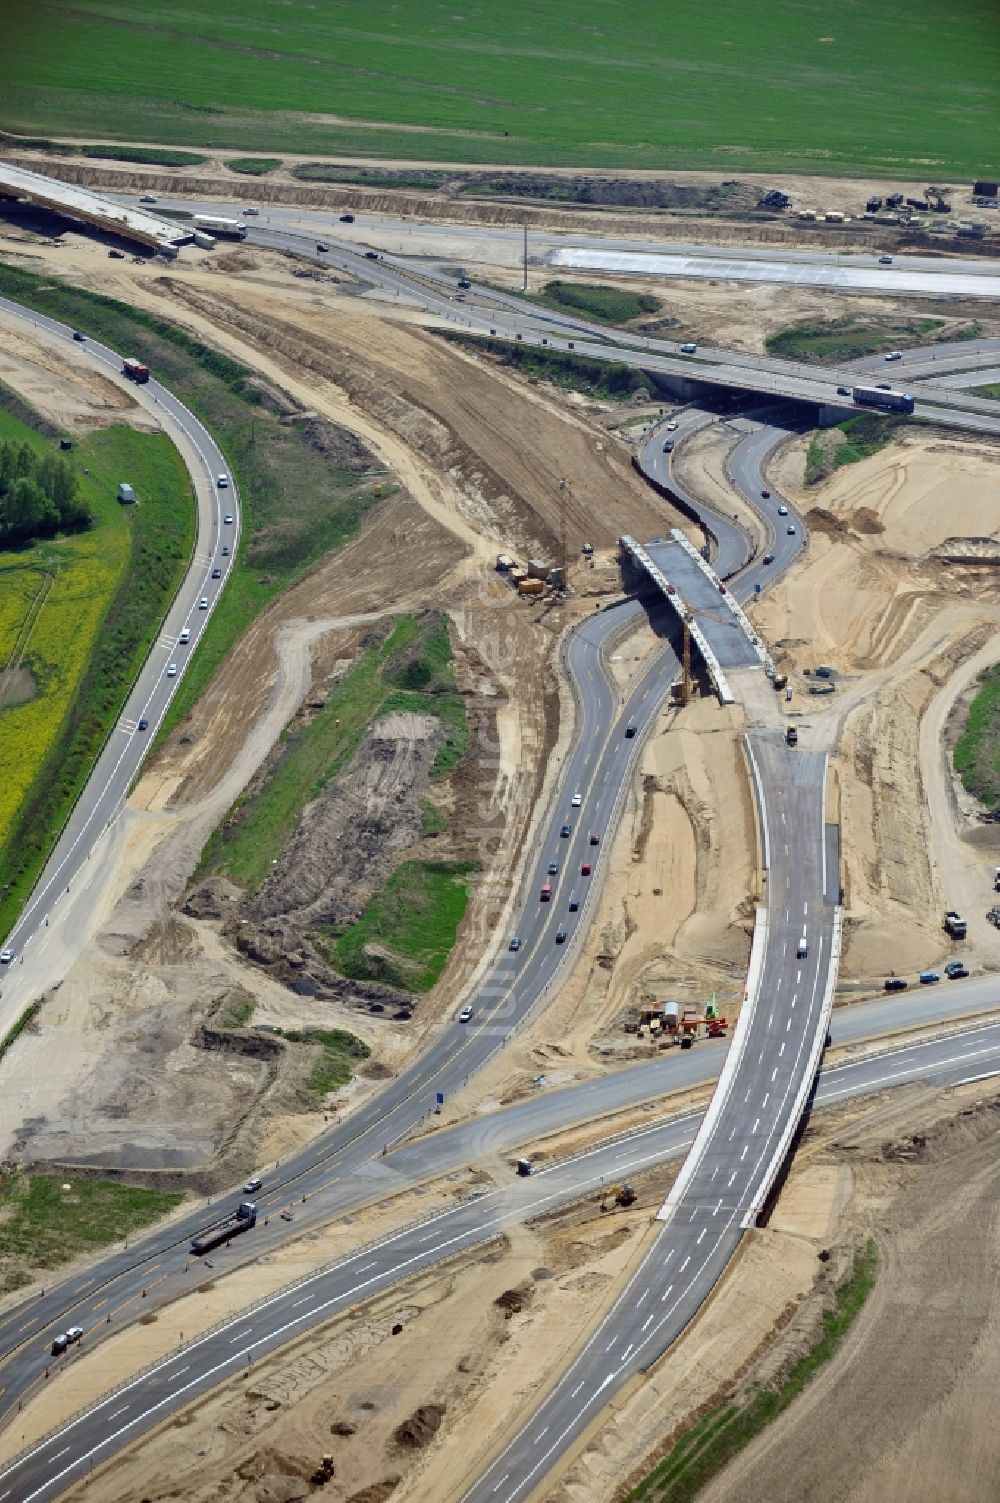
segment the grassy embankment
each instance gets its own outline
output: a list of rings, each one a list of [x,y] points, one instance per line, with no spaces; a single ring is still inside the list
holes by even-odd
[[[593,321],[613,325],[628,324],[643,315],[657,314],[662,306],[660,299],[650,294],[636,293],[624,288],[610,285],[577,283],[555,280],[545,284],[539,293],[530,299],[561,311],[575,313]]]
[[[805,480],[807,485],[818,484],[840,467],[866,459],[879,452],[891,442],[897,430],[909,422],[907,415],[880,414],[873,412],[863,412],[823,431],[823,439],[812,439],[806,457]],[[843,436],[834,446],[831,441],[833,434],[838,433]]]
[[[1000,665],[986,670],[979,678],[979,688],[969,707],[964,732],[956,743],[953,755],[954,765],[967,791],[993,812],[1000,809]]]
[[[239,799],[204,848],[199,874],[222,872],[256,892],[298,825],[302,810],[347,763],[374,717],[396,710],[434,714],[442,720],[447,735],[431,766],[432,779],[447,777],[466,749],[468,734],[463,700],[456,688],[446,621],[435,615],[419,618],[403,614],[381,642],[368,648],[332,691],[324,706],[309,723],[285,730],[279,756],[262,784]],[[320,932],[315,936],[333,964],[346,975],[392,980],[410,990],[428,990],[442,970],[465,910],[470,867],[459,863],[411,861],[400,864],[382,891],[374,894],[357,923],[344,933]],[[400,961],[396,969],[369,961],[362,951],[375,938]],[[424,799],[422,810],[423,833],[443,828],[443,817],[434,802]]]
[[[752,1391],[744,1400],[731,1400],[720,1403],[691,1428],[629,1496],[629,1503],[689,1503],[742,1449],[784,1411],[806,1387],[820,1367],[832,1357],[872,1291],[876,1279],[877,1253],[874,1242],[870,1241],[855,1253],[853,1272],[836,1291],[834,1307],[823,1316],[823,1335],[773,1389],[751,1385]]]
[[[657,388],[656,375],[623,364],[606,362],[569,352],[557,351],[447,330],[437,330],[440,337],[495,358],[500,363],[528,376],[544,380],[561,389],[581,392],[597,400],[627,402],[638,392],[655,392]]]
[[[355,1064],[370,1057],[370,1047],[349,1031],[336,1029],[285,1030],[278,1028],[274,1032],[288,1043],[308,1048],[311,1057],[310,1071],[304,1086],[304,1105],[310,1106],[333,1090],[350,1082]]]
[[[273,157],[253,158],[255,157],[230,159],[224,165],[230,170],[239,174],[257,177],[264,176],[276,170],[282,166],[282,159]]]
[[[1000,384],[988,384],[970,388],[971,393],[977,396],[1000,400]]]
[[[311,438],[306,424],[285,425],[262,403],[249,369],[205,346],[168,321],[116,301],[0,264],[0,292],[61,319],[150,364],[155,376],[175,391],[207,426],[224,451],[241,489],[245,523],[238,559],[164,724],[168,732],[187,712],[240,635],[268,603],[328,553],[351,538],[375,501],[374,487],[361,468],[339,467]]]
[[[90,0],[83,8],[74,0],[10,0],[5,9],[2,126],[20,131],[168,143],[222,151],[376,156],[410,160],[759,171],[792,170],[925,181],[965,181],[984,171],[983,146],[995,123],[995,67],[990,48],[982,45],[996,20],[993,0],[966,0],[942,16],[938,0],[911,0],[907,6],[852,6],[846,25],[832,29],[828,0],[800,0],[792,10],[764,0],[714,0],[711,6],[665,7],[657,0],[633,0],[626,23],[601,0],[553,0],[545,7],[519,0],[458,15],[439,0],[398,0],[391,8],[286,0],[276,30],[272,0],[224,0],[213,6],[164,7],[161,0]]]
[[[209,159],[203,155],[175,149],[101,144],[72,145],[54,141],[46,137],[13,137],[0,134],[0,144],[19,150],[53,152],[62,155],[78,155],[86,158],[113,162],[117,161],[159,166],[182,167],[202,165]]]
[[[848,315],[838,319],[802,322],[768,336],[764,343],[769,354],[793,360],[831,364],[927,343],[927,337],[945,329],[945,321],[938,318],[879,318],[873,321],[862,316]],[[971,322],[956,330],[950,330],[945,338],[949,341],[979,338],[981,327]]]
[[[0,1293],[7,1293],[29,1283],[41,1272],[55,1269],[78,1256],[132,1235],[174,1209],[184,1196],[83,1177],[39,1174],[10,1170],[0,1175]]]
[[[80,494],[94,513],[95,524],[86,531],[0,552],[0,684],[7,668],[8,697],[0,710],[0,932],[5,933],[17,915],[118,714],[186,567],[194,537],[194,509],[187,473],[167,437],[116,427],[90,433],[62,456],[78,474]],[[16,401],[20,419],[0,408],[0,437],[14,437],[45,453],[57,447],[52,435],[22,421],[30,410]],[[114,499],[120,479],[131,481],[141,504],[124,508]]]

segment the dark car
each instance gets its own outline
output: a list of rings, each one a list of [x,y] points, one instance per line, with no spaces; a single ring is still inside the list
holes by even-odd
[[[967,968],[960,964],[948,970],[948,975],[951,980],[967,978],[970,974]]]
[[[212,579],[221,579],[222,575],[221,567],[214,567],[211,574]]]
[[[555,938],[556,944],[561,944],[565,942],[567,936],[565,928],[558,928]]]
[[[561,826],[560,834],[562,838],[568,838],[571,833],[571,824],[566,823]]]
[[[221,553],[223,557],[228,557],[232,554],[230,548],[227,544],[222,546]]]
[[[328,252],[329,248],[327,244],[322,242],[317,242],[316,249],[318,253],[324,253]]]
[[[379,253],[369,250],[364,253],[365,259],[375,260],[379,260]]]
[[[119,250],[111,249],[108,253],[108,257],[112,259],[125,259],[125,253]]]
[[[905,978],[899,977],[890,977],[885,980],[884,985],[884,990],[888,992],[901,991],[908,988],[908,982]]]
[[[85,342],[85,335],[80,331],[74,331],[72,337],[75,342]]]
[[[138,720],[137,729],[140,731],[144,731],[148,729],[149,723],[147,717],[143,717]]]
[[[762,563],[766,566],[774,563],[774,557],[773,553],[768,553],[763,556]]]
[[[346,213],[340,216],[340,222],[345,223],[353,223],[356,217],[351,213]]]
[[[837,388],[837,395],[848,396],[852,394],[850,388],[840,384]]]
[[[547,870],[549,876],[557,875],[559,870],[559,864],[555,860],[549,863]]]
[[[919,979],[920,983],[925,985],[938,983],[940,980],[940,974],[932,970],[928,970],[920,973]]]
[[[460,289],[467,290],[471,288],[472,284],[468,278],[463,277],[458,280],[457,285]]]
[[[771,493],[769,489],[762,489],[761,493],[762,499],[770,499]]]
[[[591,832],[589,839],[590,846],[598,846],[600,837],[597,833]]]
[[[511,938],[509,945],[509,950],[516,953],[521,947],[521,939],[517,935]]]
[[[956,970],[962,968],[963,962],[957,960],[953,960],[945,964],[944,969],[945,973],[949,976]]]

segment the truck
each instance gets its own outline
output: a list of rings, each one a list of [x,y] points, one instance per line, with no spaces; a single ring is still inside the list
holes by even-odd
[[[149,381],[150,377],[149,367],[137,359],[129,357],[123,360],[122,369],[122,374],[139,384],[143,384]]]
[[[250,1201],[242,1201],[236,1211],[223,1221],[195,1237],[191,1245],[191,1253],[199,1257],[228,1241],[233,1237],[243,1234],[255,1226],[257,1217],[256,1203]]]
[[[542,884],[540,892],[540,902],[547,902],[551,900],[552,894],[552,885],[550,881],[547,881]]]
[[[206,250],[210,250],[214,248],[216,243],[215,237],[201,230],[195,230],[193,234],[193,240],[195,245],[199,248]]]
[[[194,215],[193,224],[196,230],[204,231],[214,236],[220,236],[239,239],[245,239],[247,234],[247,225],[243,221],[233,218],[202,215]]]
[[[967,921],[956,911],[950,910],[945,913],[943,927],[950,937],[955,940],[967,938]]]
[[[878,387],[854,386],[852,392],[853,401],[859,405],[879,407],[886,410],[913,413],[915,404],[914,399],[910,394],[883,389]]]

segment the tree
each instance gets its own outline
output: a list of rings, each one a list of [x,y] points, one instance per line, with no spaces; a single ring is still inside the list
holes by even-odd
[[[14,538],[23,539],[46,534],[55,530],[59,522],[59,511],[38,484],[28,476],[23,476],[15,480],[6,499],[5,508],[6,531]]]

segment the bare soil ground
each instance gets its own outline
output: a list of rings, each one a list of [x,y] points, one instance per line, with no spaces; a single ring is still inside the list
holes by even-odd
[[[771,467],[775,487],[805,510],[809,527],[809,550],[803,563],[755,608],[755,618],[793,682],[791,712],[806,737],[833,748],[841,796],[847,925],[843,975],[876,981],[893,969],[907,974],[945,959],[949,946],[941,929],[944,908],[956,906],[969,914],[969,958],[990,968],[1000,964],[998,933],[984,920],[992,889],[991,865],[1000,842],[969,805],[956,799],[952,775],[941,759],[940,737],[926,734],[923,725],[939,726],[976,665],[995,659],[997,612],[994,570],[961,541],[992,534],[991,500],[1000,480],[1000,451],[964,438],[914,435],[897,441],[872,459],[843,468],[816,488],[803,486],[805,441],[793,441]],[[826,661],[837,670],[838,693],[822,703],[808,696],[802,668]]]

